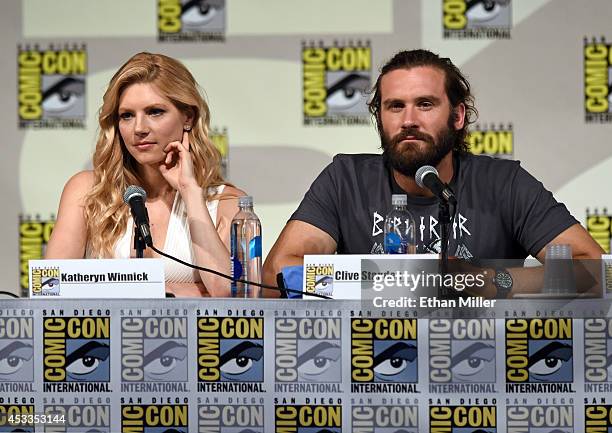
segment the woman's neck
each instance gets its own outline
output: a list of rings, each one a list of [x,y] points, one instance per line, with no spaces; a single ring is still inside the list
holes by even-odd
[[[164,178],[157,167],[155,167],[144,165],[140,165],[139,174],[143,181],[143,186],[147,193],[147,197],[151,199],[156,199],[160,197],[166,197],[175,191],[172,187]]]

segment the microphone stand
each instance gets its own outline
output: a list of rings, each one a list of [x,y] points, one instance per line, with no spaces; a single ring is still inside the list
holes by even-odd
[[[451,203],[445,200],[439,200],[438,216],[441,232],[441,246],[440,253],[439,272],[443,281],[448,271],[448,250],[450,226],[452,222],[452,218],[454,214],[454,208],[452,214],[450,209]],[[443,285],[437,289],[441,298],[449,298],[452,292]]]
[[[144,249],[146,249],[146,244],[143,237],[142,236],[140,228],[137,224],[134,233],[134,248],[136,251],[136,257],[139,258],[143,258],[144,256]]]

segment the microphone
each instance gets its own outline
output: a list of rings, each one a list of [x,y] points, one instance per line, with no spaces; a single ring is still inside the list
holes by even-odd
[[[146,197],[146,193],[142,187],[131,185],[126,188],[123,197],[124,202],[130,206],[131,212],[135,223],[143,238],[146,245],[152,248],[153,244],[149,224],[148,212],[145,206]]]
[[[449,186],[441,181],[437,169],[431,166],[427,165],[419,168],[415,175],[415,181],[419,187],[429,189],[435,196],[444,201],[456,205],[457,201],[454,193]]]

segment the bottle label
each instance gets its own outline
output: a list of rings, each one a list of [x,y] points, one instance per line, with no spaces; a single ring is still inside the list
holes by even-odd
[[[390,232],[386,234],[384,241],[384,247],[385,253],[390,254],[402,254],[406,253],[406,241],[402,239],[400,235],[394,232]]]
[[[249,258],[263,257],[262,256],[262,240],[261,236],[254,236],[249,243]]]
[[[232,278],[236,279],[240,279],[242,277],[243,273],[243,268],[241,263],[238,259],[238,258],[234,256],[234,257],[231,258],[232,266],[232,272],[231,274]]]

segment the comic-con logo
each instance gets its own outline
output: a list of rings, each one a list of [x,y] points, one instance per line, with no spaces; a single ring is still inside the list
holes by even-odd
[[[612,215],[608,214],[608,211],[605,207],[601,213],[595,208],[593,214],[587,207],[586,214],[586,226],[589,233],[600,246],[606,254],[610,254],[611,250],[612,226]]]
[[[403,406],[381,405],[355,405],[351,407],[351,420],[352,432],[358,433],[359,432],[383,433],[390,432],[413,433],[418,433],[418,406],[411,405]]]
[[[511,0],[442,0],[443,24],[443,34],[444,38],[457,38],[461,39],[470,38],[508,39],[511,37],[512,19],[512,15]]]
[[[35,428],[34,424],[26,419],[25,421],[20,417],[25,415],[32,416],[32,419],[35,413],[35,405],[19,404],[2,404],[0,407],[0,432],[34,432]]]
[[[495,319],[429,319],[429,368],[430,392],[439,393],[459,392],[463,393],[486,392],[495,392],[493,384],[496,380],[495,355]]]
[[[145,384],[141,382],[187,382],[187,317],[121,317],[121,368],[122,392],[174,392],[185,391],[184,384]]]
[[[18,115],[20,128],[34,127],[39,128],[83,128],[85,121],[85,97],[87,66],[87,53],[85,45],[49,45],[47,49],[41,49],[39,45],[32,46],[19,46],[17,55],[18,71]]]
[[[101,404],[97,405],[85,404],[75,404],[71,405],[55,404],[45,404],[43,413],[57,417],[63,421],[57,425],[46,427],[46,431],[61,432],[74,432],[78,431],[102,433],[110,432],[110,428],[111,408],[110,404]]]
[[[513,128],[512,124],[486,125],[481,125],[477,124],[472,131],[469,132],[467,139],[470,152],[477,155],[484,155],[507,159],[512,159],[514,154],[513,133]]]
[[[264,433],[264,405],[198,405],[198,425],[201,432],[238,433]]]
[[[508,405],[506,408],[506,423],[507,433],[537,433],[544,432],[573,433],[574,419],[573,405],[539,405]]]
[[[304,270],[305,274],[305,291],[308,293],[316,293],[328,296],[332,296],[333,292],[334,272],[334,266],[330,264],[331,265],[307,265]]]
[[[262,392],[261,384],[264,376],[264,324],[263,317],[199,317],[197,321],[197,348],[198,390],[208,392],[228,392],[241,391]]]
[[[162,42],[181,41],[224,41],[226,24],[226,0],[157,0],[158,16],[157,26],[158,32],[158,40]]]
[[[23,296],[28,297],[29,289],[29,260],[37,260],[42,259],[53,228],[55,223],[54,217],[47,220],[42,220],[38,217],[34,218],[28,217],[20,217],[19,226],[20,285]]]
[[[43,368],[44,392],[76,392],[80,391],[93,392],[110,391],[107,384],[110,380],[110,317],[47,317],[43,318]]]
[[[573,380],[573,336],[572,319],[566,318],[534,318],[530,319],[505,319],[506,392],[573,392],[572,384]]]
[[[584,330],[584,364],[585,392],[610,392],[612,389],[612,319],[606,318],[585,318],[583,322]]]
[[[61,276],[59,267],[33,267],[32,270],[31,282],[32,286],[32,296],[60,296],[60,284]]]
[[[188,433],[188,404],[121,404],[121,431],[133,433],[139,432],[158,433],[166,432],[179,433]]]
[[[456,406],[429,406],[429,417],[430,433],[493,433],[497,432],[496,419],[496,406],[468,406],[458,405]]]
[[[584,58],[584,79],[585,121],[588,123],[603,123],[612,121],[612,72],[612,44],[607,43],[603,37],[599,40],[594,38],[590,39],[585,37],[583,50]]]
[[[593,433],[610,432],[612,429],[612,405],[604,404],[594,404],[590,405],[586,404],[584,409],[585,419],[585,433]]]
[[[417,319],[395,319],[379,318],[375,319],[351,318],[351,370],[352,392],[416,392],[415,384],[418,380],[417,343]]]
[[[275,379],[277,392],[285,392],[290,391],[282,385],[289,383],[341,383],[341,318],[307,318],[275,318]],[[338,385],[325,388],[325,392],[340,392]],[[308,388],[303,391],[312,392],[315,390]],[[291,390],[298,391],[292,386]],[[317,392],[323,392],[322,388]]]
[[[224,178],[229,178],[229,146],[228,131],[225,127],[223,128],[212,128],[209,138],[215,147],[219,152],[221,157],[221,173]]]
[[[366,102],[368,98],[367,92],[370,86],[372,73],[372,55],[369,41],[361,42],[344,45],[337,43],[331,46],[326,46],[322,41],[318,44],[304,42],[302,46],[303,90],[303,105],[304,125],[347,124],[369,124],[369,114]]]
[[[334,433],[342,433],[342,407],[339,405],[275,405],[275,432],[279,432],[288,433],[292,432],[299,433],[313,433],[317,432]]]
[[[0,394],[8,395],[11,392],[31,392],[32,388],[34,363],[33,358],[34,353],[33,344],[33,321],[32,317],[8,317],[0,316]],[[20,384],[16,382],[28,382]]]

